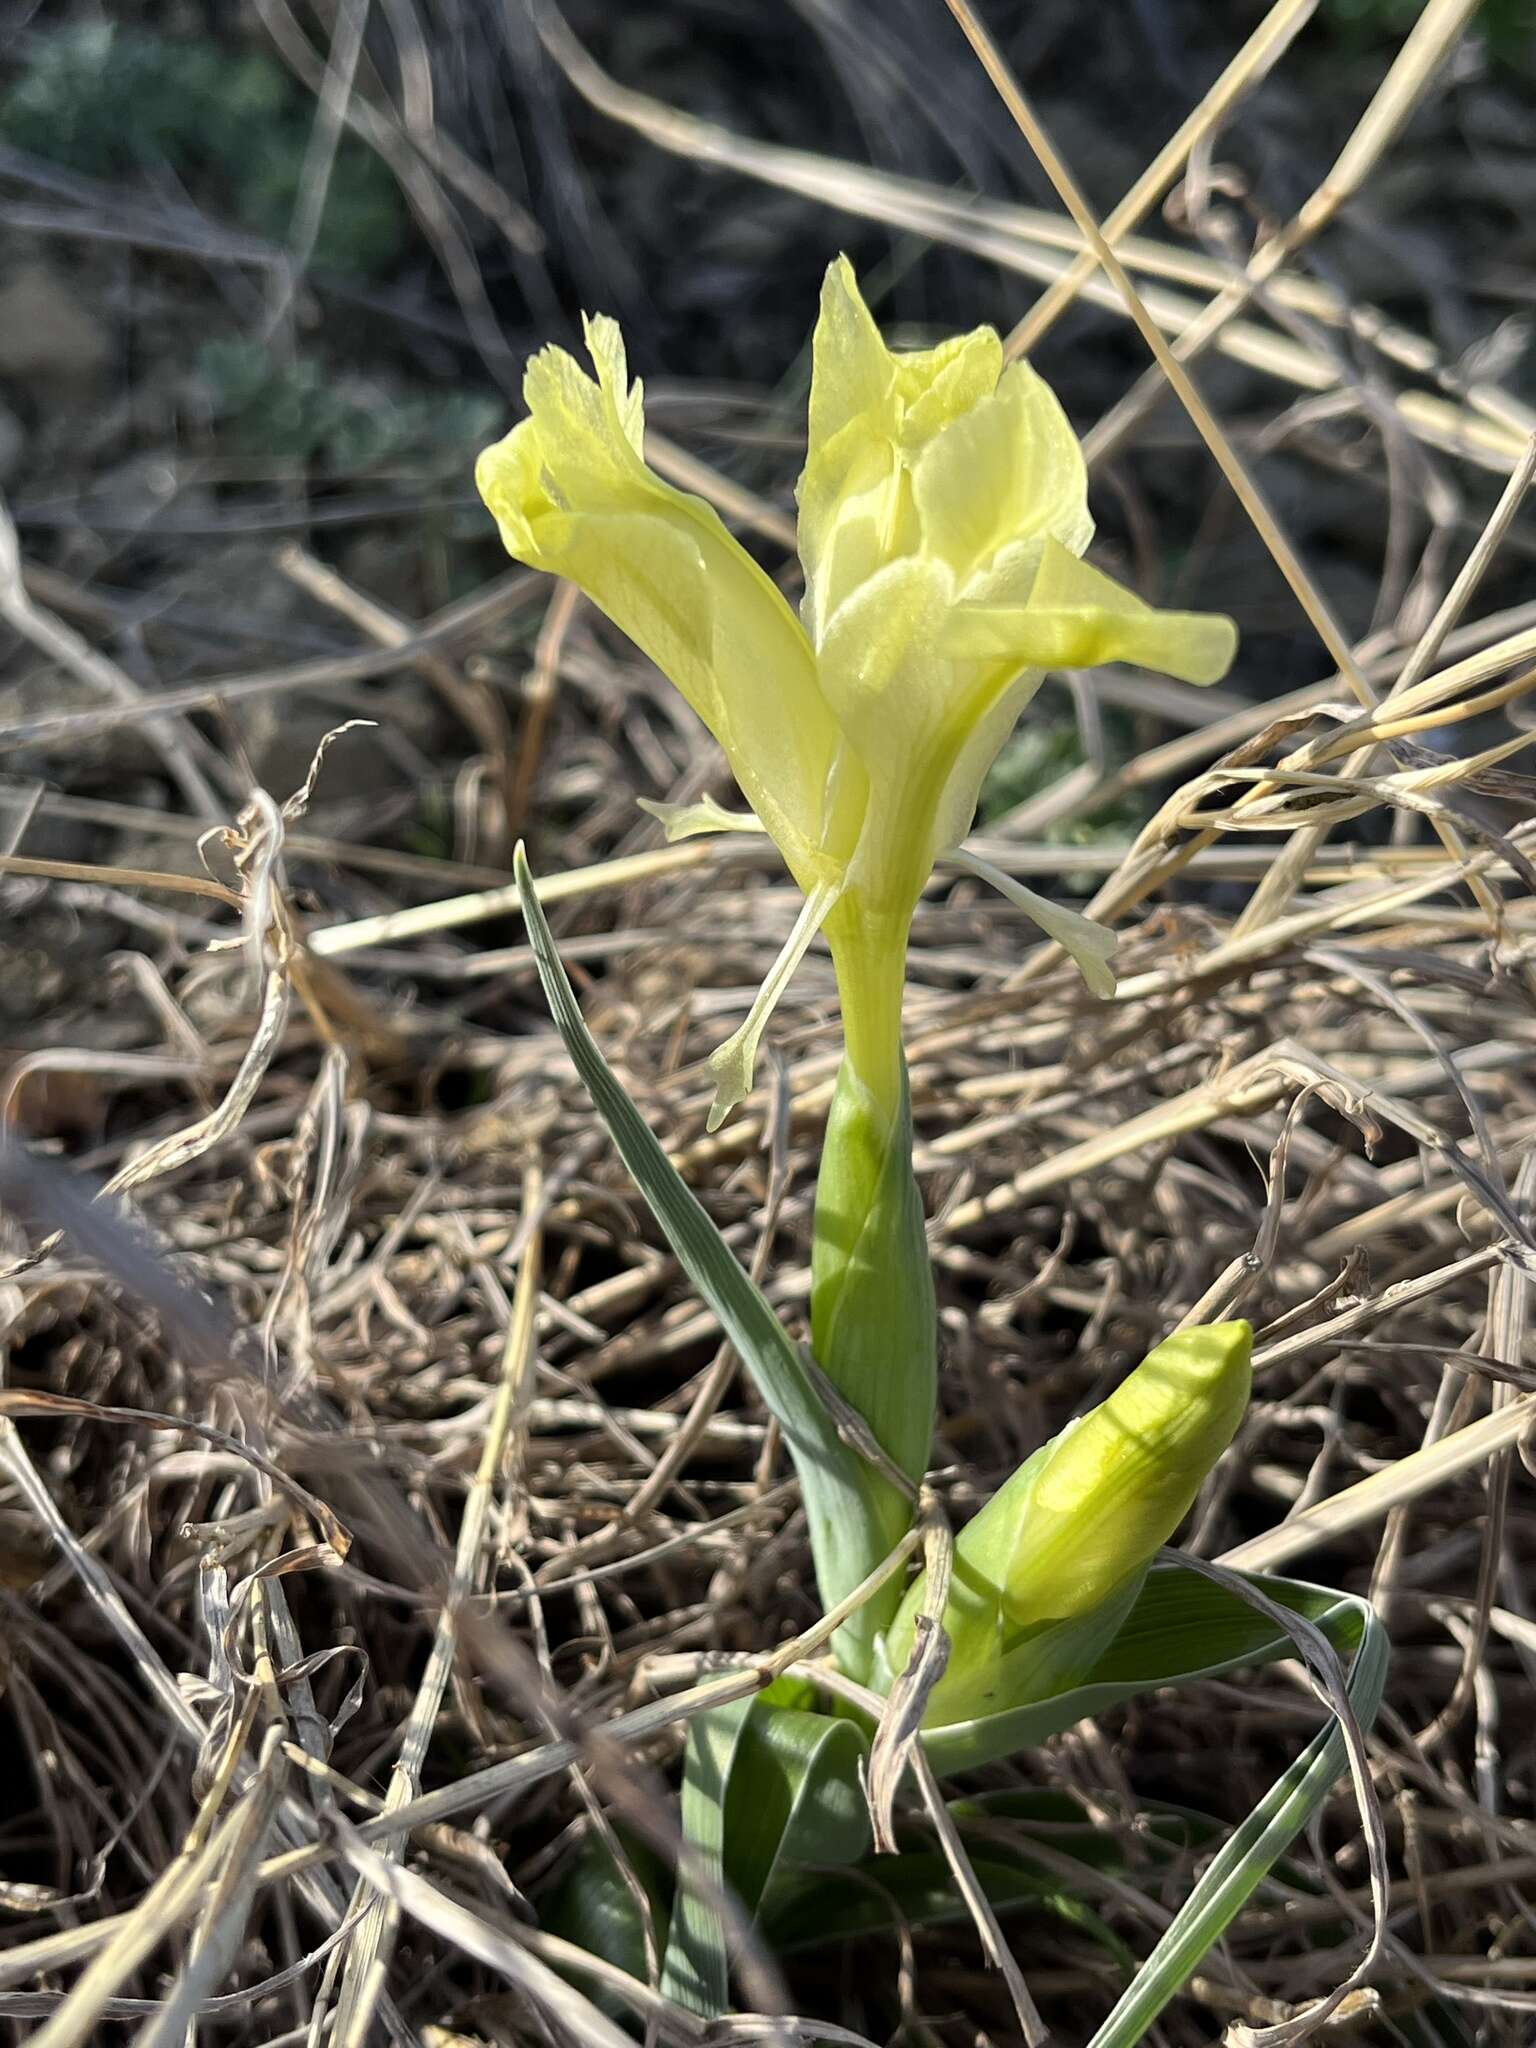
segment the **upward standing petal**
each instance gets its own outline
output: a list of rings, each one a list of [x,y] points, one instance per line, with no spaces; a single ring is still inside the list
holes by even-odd
[[[814,336],[806,464],[797,487],[800,553],[806,580],[804,619],[817,646],[839,604],[880,567],[917,549],[919,532],[911,482],[911,465],[922,448],[995,389],[1002,367],[1001,342],[993,329],[981,328],[920,351],[892,351],[887,347],[859,291],[849,260],[840,256],[826,271]]]

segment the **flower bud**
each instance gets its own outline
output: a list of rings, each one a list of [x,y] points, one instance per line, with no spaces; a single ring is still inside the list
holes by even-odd
[[[1155,1348],[1111,1396],[1032,1454],[955,1539],[953,1578],[943,1623],[952,1641],[949,1665],[929,1700],[927,1719],[936,1725],[1023,1703],[1019,1691],[1046,1676],[1053,1691],[1079,1681],[1104,1646],[1098,1621],[1124,1613],[1152,1560],[1183,1519],[1204,1480],[1237,1429],[1251,1391],[1251,1327],[1243,1320],[1180,1331]],[[922,1578],[909,1590],[886,1641],[885,1658],[892,1675],[904,1666],[925,1592]]]

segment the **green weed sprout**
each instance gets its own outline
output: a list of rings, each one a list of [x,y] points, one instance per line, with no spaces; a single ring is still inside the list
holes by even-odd
[[[708,504],[666,483],[645,461],[642,397],[611,319],[585,322],[595,379],[559,348],[533,357],[524,384],[529,416],[479,459],[476,481],[513,557],[578,585],[676,685],[719,742],[751,811],[651,805],[672,837],[732,828],[769,834],[803,894],[803,910],[742,1025],[713,1055],[712,1128],[751,1090],[756,1052],[776,1002],[818,931],[831,947],[840,995],[845,1051],[824,1137],[813,1228],[810,1368],[661,1152],[584,1029],[520,854],[517,876],[545,989],[566,1044],[688,1275],[717,1313],[783,1431],[801,1479],[819,1590],[826,1609],[846,1609],[832,1647],[841,1674],[881,1696],[917,1674],[936,1623],[948,1650],[924,1671],[918,1737],[945,1770],[1011,1753],[1148,1686],[1285,1653],[1290,1638],[1227,1589],[1155,1561],[1240,1422],[1249,1389],[1251,1331],[1241,1321],[1180,1332],[1158,1347],[1113,1395],[1034,1454],[957,1538],[942,1614],[928,1612],[929,1586],[894,1573],[856,1602],[849,1599],[908,1536],[931,1449],[937,1378],[934,1290],[916,1181],[901,1017],[909,923],[937,860],[955,860],[997,884],[1072,956],[1095,995],[1113,994],[1113,932],[991,871],[962,850],[982,780],[1047,671],[1128,660],[1196,684],[1220,679],[1237,647],[1230,619],[1154,609],[1081,560],[1092,535],[1083,454],[1052,391],[985,326],[920,352],[888,348],[842,258],[828,268],[815,332],[806,461],[797,492],[805,595],[799,616]],[[857,1860],[869,1843],[851,1782],[869,1730],[801,1687],[696,1720],[685,1767],[683,1822],[698,1852],[675,1900],[663,1988],[702,2013],[726,2009],[730,1957],[707,1881],[711,1869],[770,1930],[811,1864]],[[1330,1733],[1259,1832],[1217,1884],[1218,1907],[1196,1897],[1132,1988],[1155,2013],[1245,1897],[1338,1769]],[[1266,1580],[1269,1595],[1363,1646],[1370,1623],[1339,1596]],[[835,1411],[845,1404],[874,1442],[869,1456]],[[1380,1661],[1360,1655],[1362,1688]]]

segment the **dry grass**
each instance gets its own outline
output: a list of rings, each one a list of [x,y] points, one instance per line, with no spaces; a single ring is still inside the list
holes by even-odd
[[[91,592],[28,563],[0,547],[0,613],[23,646],[100,703],[11,721],[30,781],[8,786],[7,888],[50,947],[47,909],[137,934],[109,1002],[84,961],[63,963],[75,1025],[10,1062],[4,1112],[37,1149],[6,1154],[0,1546],[12,1787],[0,1836],[0,2019],[32,2042],[613,2042],[629,2038],[560,1972],[569,1951],[528,1911],[583,1837],[621,1827],[673,1848],[667,1776],[687,1715],[759,1683],[753,1670],[708,1675],[720,1652],[777,1669],[820,1644],[797,1499],[771,1431],[623,1178],[544,1018],[504,861],[528,824],[594,1029],[671,1153],[792,1324],[803,1315],[813,1160],[838,1054],[830,969],[814,955],[776,1019],[772,1083],[713,1137],[702,1058],[737,1018],[795,908],[761,842],[655,844],[633,796],[725,793],[717,758],[684,712],[576,600],[517,572],[409,621],[298,550],[279,566],[357,635],[354,649],[149,693],[91,641]],[[1132,445],[1169,380],[1318,633],[1316,681],[1258,701],[1104,680],[1158,720],[1159,744],[1116,768],[1080,694],[1084,767],[977,842],[1020,876],[1088,876],[1124,935],[1118,997],[1101,1006],[1007,908],[945,880],[918,913],[909,1014],[913,1093],[946,1353],[935,1483],[962,1516],[1039,1440],[1180,1320],[1239,1309],[1261,1328],[1254,1409],[1195,1512],[1192,1553],[1372,1590],[1398,1649],[1370,1756],[1392,1857],[1391,1919],[1361,2040],[1524,2042],[1536,2007],[1527,1448],[1536,1418],[1526,1307],[1536,1262],[1536,891],[1529,783],[1502,765],[1536,679],[1536,606],[1480,616],[1478,584],[1519,526],[1533,462],[1529,413],[1304,267],[1311,240],[1374,173],[1473,9],[1433,0],[1326,182],[1250,253],[1232,250],[1206,180],[1213,137],[1286,50],[1308,9],[1283,0],[1101,231],[964,0],[950,0],[1073,218],[973,199],[727,134],[605,79],[546,6],[539,27],[578,91],[655,144],[968,248],[1052,285],[1016,339],[1027,346],[1080,294],[1128,314],[1156,365],[1087,439],[1097,454]],[[1072,1791],[1124,1853],[1117,1873],[1036,1841],[1065,1887],[1145,1949],[1201,1853],[1149,1861],[1145,1813],[1169,1802],[1235,1821],[1319,1719],[1299,1670],[1153,1697],[987,1778]],[[1485,522],[1429,536],[1367,640],[1351,644],[1254,474],[1258,434],[1230,435],[1188,381],[1208,349],[1255,375],[1277,421],[1294,395],[1364,419],[1405,491],[1408,443],[1458,478],[1508,478]],[[309,791],[253,791],[218,743],[220,706],[335,694],[412,672],[459,724],[451,861],[382,846],[366,807],[331,804],[323,835],[303,815],[346,781],[347,734]],[[1013,2003],[968,1931],[792,1965],[748,1948],[741,1982],[761,2014],[708,2028],[650,1994],[640,2014],[651,2040],[1011,2040]],[[1342,1977],[1373,1913],[1348,1787],[1161,2027],[1170,2044],[1285,2019]],[[495,319],[433,197],[475,171],[337,65],[312,82],[409,175],[473,327]],[[1115,1989],[1104,1953],[1059,1920],[1014,1920],[1024,1983],[1065,2040],[1085,2037]],[[159,757],[165,809],[69,796],[70,751],[131,730]],[[782,557],[787,511],[662,440],[653,455]],[[27,833],[51,816],[143,838],[142,862],[33,857]],[[1134,841],[1067,852],[1045,829],[1143,791],[1158,805]],[[1136,232],[1175,180],[1198,246]],[[135,1215],[85,1204],[48,1153],[132,1196]],[[507,712],[501,663],[516,644],[532,655]],[[166,861],[210,830],[208,872]]]

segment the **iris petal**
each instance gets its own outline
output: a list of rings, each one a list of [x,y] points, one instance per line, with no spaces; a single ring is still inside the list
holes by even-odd
[[[630,379],[620,329],[602,316],[584,323],[595,377],[553,347],[531,359],[524,384],[530,416],[480,459],[476,479],[514,557],[575,582],[675,684],[719,741],[752,810],[745,819],[709,802],[649,806],[673,840],[715,830],[766,830],[808,897],[805,915],[744,1024],[717,1056],[716,1118],[748,1088],[760,1032],[795,963],[841,891],[851,908],[829,934],[844,974],[845,926],[899,964],[911,915],[937,857],[967,834],[985,773],[1047,671],[1127,659],[1198,684],[1217,680],[1233,658],[1236,631],[1227,618],[1155,610],[1079,559],[1092,534],[1082,453],[1056,397],[1026,363],[1005,364],[998,334],[985,326],[915,351],[888,347],[844,257],[828,267],[815,331],[806,464],[797,488],[805,624],[707,503],[670,485],[645,463],[642,386]],[[971,861],[1074,955],[1091,989],[1110,994],[1112,933]]]
[[[992,661],[1009,658],[1044,669],[1084,668],[1114,661],[1132,662],[1194,684],[1214,684],[1228,671],[1238,645],[1235,624],[1223,615],[1156,610],[1051,539],[1046,541],[1027,606],[959,605],[946,625],[942,646],[951,657]]]
[[[825,792],[840,735],[820,691],[812,650],[793,611],[776,587],[705,502],[668,484],[644,462],[641,387],[628,384],[622,341],[612,320],[586,323],[596,381],[562,350],[546,348],[531,360],[524,385],[531,416],[480,457],[475,479],[512,555],[577,584],[673,682],[721,743],[744,792],[803,884],[819,870]]]

